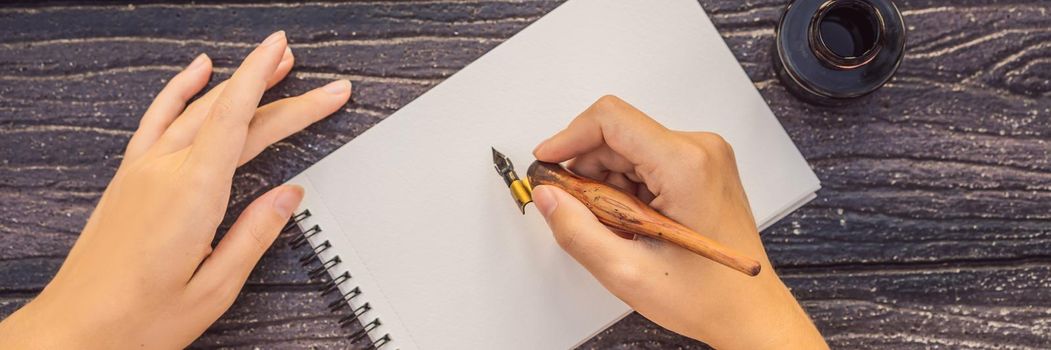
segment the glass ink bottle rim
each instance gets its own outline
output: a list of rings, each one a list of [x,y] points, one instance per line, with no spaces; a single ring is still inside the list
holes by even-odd
[[[882,48],[882,40],[884,40],[885,22],[881,14],[866,1],[852,0],[844,0],[840,1],[825,1],[818,10],[817,14],[813,16],[808,30],[809,34],[808,39],[812,50],[826,63],[836,68],[843,69],[851,69],[859,67],[872,61]],[[871,39],[872,43],[868,46],[862,54],[854,56],[843,55],[834,51],[830,46],[821,26],[831,12],[845,8],[853,8],[870,17],[870,21],[876,27],[873,33],[875,37]]]
[[[905,25],[900,13],[891,0],[795,0],[787,5],[775,31],[775,45],[774,66],[778,76],[787,89],[805,101],[828,105],[842,104],[871,93],[889,81],[899,66],[903,57],[906,38]],[[853,41],[847,48],[858,50],[858,43],[867,45],[862,52],[842,52],[844,46],[833,47],[824,36],[823,24],[850,21],[844,24],[851,29],[862,29],[852,37]]]

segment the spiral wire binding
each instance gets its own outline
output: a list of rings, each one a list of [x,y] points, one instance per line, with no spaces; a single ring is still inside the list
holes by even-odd
[[[302,246],[308,243],[307,239],[321,232],[322,231],[319,225],[315,225],[304,232],[296,237],[296,238],[289,242],[293,249],[297,249]]]
[[[326,240],[316,246],[312,246],[310,251],[298,259],[302,267],[308,267],[314,260],[322,261],[319,266],[309,271],[308,276],[312,279],[321,278],[342,263],[342,259],[338,255],[324,261],[320,260],[320,254],[333,247],[330,241]],[[367,301],[360,306],[351,310],[347,315],[339,319],[340,326],[344,328],[355,322],[359,322],[363,327],[348,337],[354,343],[368,337],[370,332],[382,325],[381,320],[377,317],[366,323],[361,318],[373,308]],[[336,313],[350,306],[350,301],[363,293],[358,285],[349,291],[340,295],[339,299],[328,304],[329,312]],[[352,278],[349,271],[343,271],[335,277],[324,283],[318,291],[324,296],[338,291],[341,285],[348,282]],[[314,225],[308,229],[299,231],[288,243],[291,249],[297,249],[309,243],[308,239],[323,231],[319,225]],[[311,216],[310,210],[305,210],[292,216],[282,232],[291,232],[304,220]],[[391,336],[387,333],[369,343],[368,349],[378,349],[391,341]]]

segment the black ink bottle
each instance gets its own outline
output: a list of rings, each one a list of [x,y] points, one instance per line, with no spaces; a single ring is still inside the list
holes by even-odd
[[[776,30],[774,66],[782,82],[792,93],[809,102],[827,105],[840,105],[871,93],[891,79],[902,59],[906,38],[905,25],[900,13],[891,0],[795,0],[786,7]]]

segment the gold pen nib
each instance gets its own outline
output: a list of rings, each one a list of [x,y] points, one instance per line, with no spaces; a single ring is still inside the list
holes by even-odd
[[[523,179],[519,179],[514,170],[513,164],[507,156],[492,148],[494,166],[498,174],[502,177],[509,188],[512,196],[523,215],[525,206],[532,201],[531,194],[531,187],[527,180]]]

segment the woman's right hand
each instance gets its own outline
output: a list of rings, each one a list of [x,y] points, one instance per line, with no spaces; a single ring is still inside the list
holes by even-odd
[[[667,329],[705,342],[719,349],[814,349],[827,347],[816,328],[774,271],[766,255],[739,177],[733,152],[729,144],[716,134],[704,132],[685,132],[669,130],[629,104],[613,96],[604,96],[572,121],[568,127],[537,146],[533,153],[539,161],[568,162],[569,169],[579,175],[606,182],[637,196],[663,214],[724,245],[761,262],[762,272],[752,278],[669,243],[639,236],[629,240],[609,230],[581,203],[564,191],[553,186],[536,186],[532,197],[561,246],[596,277],[605,287],[641,314]]]

